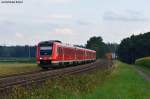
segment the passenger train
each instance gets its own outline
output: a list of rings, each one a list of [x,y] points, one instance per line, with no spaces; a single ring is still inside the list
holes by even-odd
[[[84,48],[79,47],[72,45],[69,44],[65,44],[60,41],[56,40],[51,40],[49,41],[44,41],[40,42],[37,46],[36,58],[38,65],[44,69],[47,69],[53,67],[62,67],[67,65],[80,64],[90,62],[92,62],[96,60],[96,51]]]

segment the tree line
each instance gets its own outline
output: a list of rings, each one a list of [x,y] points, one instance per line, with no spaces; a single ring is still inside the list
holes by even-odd
[[[150,56],[150,32],[148,32],[146,33],[137,35],[133,35],[130,37],[123,39],[120,44],[117,51],[118,55],[120,60],[127,63],[134,63],[136,59],[148,56]]]
[[[29,57],[30,58],[35,57],[36,53],[36,47],[34,46],[30,46],[26,45],[24,46],[0,46],[0,57],[18,57],[16,58],[25,57]]]

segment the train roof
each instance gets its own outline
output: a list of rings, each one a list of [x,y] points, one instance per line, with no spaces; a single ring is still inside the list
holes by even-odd
[[[49,40],[47,41],[42,41],[38,44],[44,44],[42,43],[46,44],[44,43],[49,44],[51,44],[55,42],[57,42],[61,44],[63,46],[68,47],[77,48],[82,50],[82,49],[95,52],[97,51],[93,50],[82,47],[75,45],[64,43],[60,42],[62,41],[56,40]]]
[[[49,40],[47,41],[42,41],[38,44],[47,43],[55,43],[53,42],[63,43],[61,41],[57,40]]]
[[[80,47],[75,45],[63,43],[60,44],[65,47],[76,48],[78,49],[91,51],[95,52],[97,51],[89,49],[82,47]]]
[[[79,49],[83,50],[81,49],[89,51],[96,52],[95,50],[87,49],[88,48],[78,47],[76,46],[74,47]]]

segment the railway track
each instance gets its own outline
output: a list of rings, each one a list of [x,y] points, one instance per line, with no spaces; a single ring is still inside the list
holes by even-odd
[[[77,66],[64,68],[52,70],[45,71],[41,71],[27,74],[21,75],[16,75],[0,78],[0,96],[1,94],[3,95],[10,92],[10,91],[13,87],[17,85],[18,86],[22,86],[26,87],[32,85],[34,83],[41,83],[51,78],[57,77],[60,76],[75,74],[85,72],[98,68],[109,68],[112,64],[112,63],[106,60],[98,60],[98,61],[91,63]]]

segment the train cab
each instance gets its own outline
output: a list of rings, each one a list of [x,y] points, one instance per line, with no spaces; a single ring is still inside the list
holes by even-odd
[[[45,68],[50,66],[47,65],[51,65],[53,60],[55,60],[56,56],[55,54],[57,50],[55,46],[57,45],[54,43],[62,43],[59,41],[42,41],[44,42],[40,42],[37,46],[37,52],[36,59],[38,64],[43,67],[44,65],[45,67]]]

